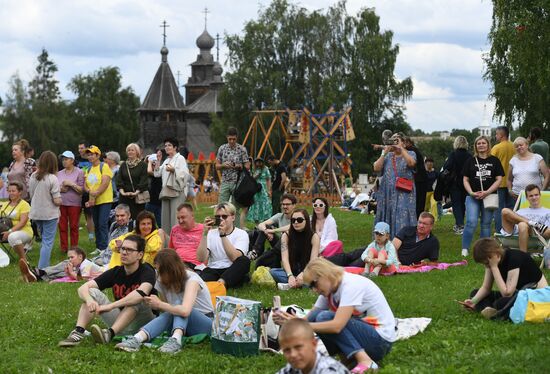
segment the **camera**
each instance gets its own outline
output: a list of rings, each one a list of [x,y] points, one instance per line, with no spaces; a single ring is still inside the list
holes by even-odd
[[[215,217],[214,224],[214,226],[219,227],[221,223],[221,217],[217,216],[219,217]]]

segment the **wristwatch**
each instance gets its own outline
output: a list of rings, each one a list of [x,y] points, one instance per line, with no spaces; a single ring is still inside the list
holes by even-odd
[[[287,273],[287,277],[294,276],[293,273],[289,272],[291,273]]]
[[[219,237],[222,238],[227,236],[229,234],[219,234]]]

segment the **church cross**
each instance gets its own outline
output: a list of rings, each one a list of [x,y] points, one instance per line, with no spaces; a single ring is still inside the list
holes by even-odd
[[[204,16],[205,22],[205,31],[207,28],[207,14],[209,13],[211,12],[209,12],[207,7],[206,6],[203,12],[206,15]]]
[[[170,27],[165,20],[164,20],[162,25],[158,26],[163,28],[163,46],[166,46],[166,28],[169,27]]]

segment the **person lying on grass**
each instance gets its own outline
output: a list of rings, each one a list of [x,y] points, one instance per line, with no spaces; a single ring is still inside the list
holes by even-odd
[[[85,336],[85,328],[96,316],[100,317],[109,328],[101,328],[95,324],[91,325],[92,338],[98,343],[108,344],[116,334],[133,334],[141,327],[154,318],[151,307],[144,302],[144,298],[152,293],[155,282],[155,271],[148,263],[142,263],[145,250],[145,240],[137,235],[131,235],[124,238],[120,250],[120,258],[122,265],[108,270],[95,279],[87,282],[78,289],[78,294],[82,301],[78,315],[76,326],[66,338],[58,343],[59,347],[71,347],[80,344]],[[112,288],[115,301],[111,302],[102,290]]]
[[[159,348],[159,352],[170,353],[178,353],[182,347],[182,337],[200,334],[206,334],[210,335],[213,315],[213,307],[209,290],[205,282],[195,273],[187,269],[175,250],[171,249],[163,249],[157,255],[154,261],[155,267],[158,273],[158,278],[154,288],[160,293],[162,300],[153,294],[145,298],[145,303],[152,308],[162,312],[159,316],[142,327],[139,332],[130,338],[116,345],[114,348],[128,352],[135,352],[139,350],[142,343],[150,340],[160,335],[164,332],[168,332],[173,335]]]
[[[369,370],[379,368],[375,362],[380,360],[391,350],[392,344],[396,339],[395,328],[395,318],[382,292],[375,283],[368,279],[359,275],[344,272],[344,269],[323,258],[318,258],[311,261],[304,270],[304,282],[310,286],[319,296],[313,308],[306,317],[314,331],[318,334],[331,355],[339,353],[349,360],[355,360],[358,364],[352,369],[351,373],[364,373]],[[282,325],[287,321],[299,317],[282,311],[276,311],[273,318],[275,323]]]
[[[68,249],[67,256],[69,258],[55,265],[40,269],[35,267],[31,269],[26,261],[19,261],[20,270],[24,280],[28,282],[45,281],[54,281],[54,280],[67,277],[73,280],[93,279],[103,273],[104,269],[87,259],[84,250],[78,247]]]
[[[317,340],[314,335],[314,332],[310,325],[307,321],[299,319],[293,319],[284,323],[280,330],[278,338],[280,348],[288,363],[284,368],[277,372],[277,374],[314,374],[327,373],[342,374],[349,373],[349,370],[339,362],[329,356],[324,356],[317,352]]]
[[[382,269],[386,270],[390,272],[395,272],[399,265],[395,248],[390,240],[390,228],[388,224],[384,222],[378,222],[374,228],[374,232],[375,240],[366,247],[361,257],[365,264],[363,275],[365,276],[374,277],[378,275]]]
[[[531,283],[536,284],[536,288],[543,288],[548,286],[548,282],[529,254],[518,250],[506,249],[494,238],[482,238],[475,242],[473,248],[473,256],[475,261],[485,266],[484,280],[481,288],[472,290],[470,297],[463,302],[465,308],[477,311],[487,318],[491,318],[508,303],[511,297],[525,286]],[[491,291],[494,282],[499,291]]]

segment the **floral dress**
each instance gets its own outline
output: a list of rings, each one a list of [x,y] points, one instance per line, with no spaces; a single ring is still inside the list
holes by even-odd
[[[413,190],[410,192],[401,191],[396,189],[396,175],[392,163],[392,158],[395,157],[397,174],[400,177],[413,180],[413,174],[414,168],[409,168],[406,163],[404,157],[396,157],[392,151],[385,157],[380,179],[380,186],[377,195],[377,210],[375,223],[382,221],[388,223],[390,227],[390,237],[393,238],[403,227],[410,226],[415,226],[417,221],[416,212],[416,193],[413,182]],[[409,155],[416,160],[416,155],[413,151],[408,151]]]
[[[267,181],[271,179],[270,173],[267,167],[264,166],[263,168],[254,170],[253,175],[256,181],[260,183],[262,187],[261,191],[257,192],[254,197],[254,203],[249,209],[247,215],[247,220],[255,222],[262,222],[266,220],[272,216],[272,209],[271,200],[268,194]]]

